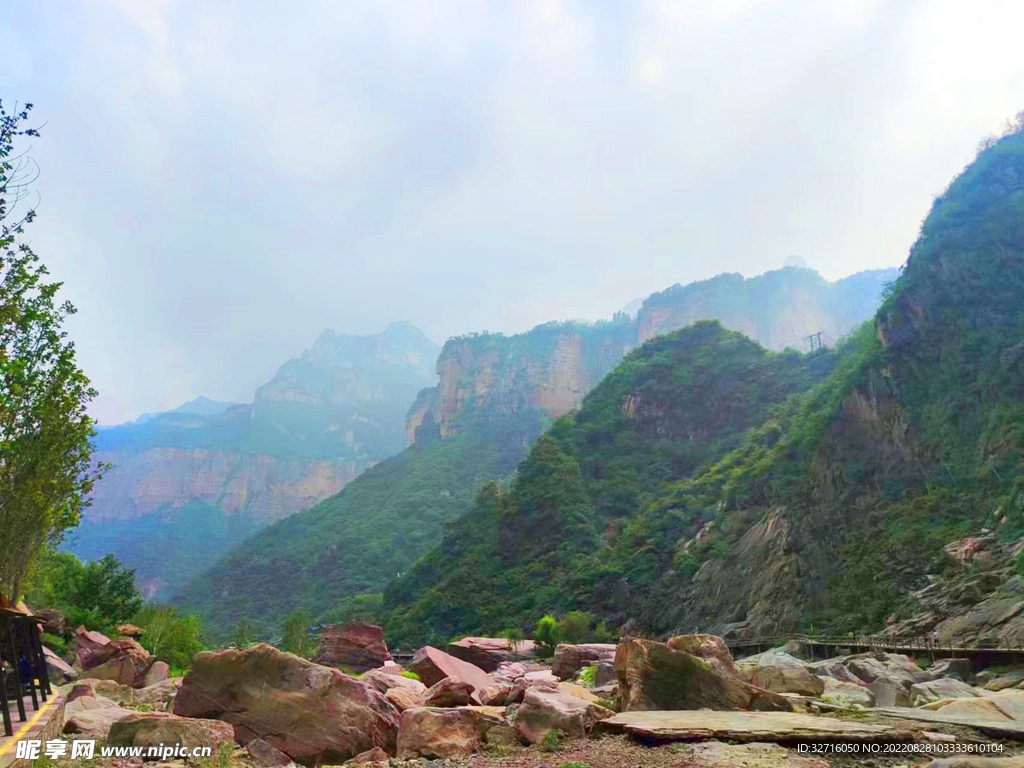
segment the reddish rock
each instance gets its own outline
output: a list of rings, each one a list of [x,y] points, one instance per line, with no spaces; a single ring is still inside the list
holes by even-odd
[[[283,768],[292,762],[290,757],[279,750],[276,749],[265,741],[257,738],[250,741],[246,748],[249,754],[256,763],[263,768]]]
[[[455,676],[472,687],[472,696],[475,703],[482,704],[479,693],[486,687],[495,683],[482,669],[445,653],[434,647],[428,646],[418,650],[408,666],[420,679],[425,685],[432,686],[449,676]]]
[[[102,648],[90,654],[87,664],[83,664],[83,668],[89,678],[114,680],[123,685],[138,686],[143,685],[147,671],[153,662],[151,655],[136,641],[126,636],[110,642]]]
[[[401,712],[410,709],[424,706],[424,701],[425,691],[416,691],[406,688],[397,687],[388,690],[385,694],[386,699]]]
[[[320,649],[313,661],[322,665],[347,668],[359,673],[381,667],[393,661],[386,644],[383,629],[379,626],[361,622],[352,622],[347,624],[329,625],[320,632]]]
[[[676,710],[697,710],[705,708],[719,710],[774,709],[781,711],[792,711],[793,705],[784,696],[750,684],[736,667],[728,650],[721,638],[705,635],[674,637],[667,643],[625,637],[619,645],[615,659],[620,707],[625,711]]]
[[[596,722],[615,715],[611,710],[559,691],[537,687],[527,690],[523,703],[516,714],[515,729],[524,738],[533,743],[539,742],[551,730],[561,731],[571,736],[581,737],[588,735]]]
[[[578,645],[560,644],[556,647],[552,667],[552,674],[563,680],[568,680],[574,678],[578,671],[591,664],[603,661],[614,661],[617,646],[613,644],[595,644]]]
[[[369,768],[375,768],[379,766],[382,768],[388,768],[390,761],[390,756],[385,752],[379,748],[375,748],[354,757],[348,764],[366,766]]]
[[[66,617],[62,612],[51,609],[36,610],[34,614],[45,621],[41,626],[44,633],[59,636],[63,635],[66,627]]]
[[[296,761],[306,764],[337,764],[376,746],[394,754],[399,713],[375,688],[337,670],[308,661],[265,644],[250,648],[200,652],[194,657],[192,667],[174,701],[174,714],[190,717],[221,719],[233,725],[236,739],[246,744],[254,738],[261,738]]]
[[[210,746],[215,754],[221,744],[234,745],[234,732],[232,726],[221,720],[189,718],[167,713],[134,713],[111,724],[106,744],[115,747],[140,747],[146,749],[167,745],[179,745],[190,750]]]
[[[91,665],[89,663],[93,655],[101,651],[111,642],[109,638],[99,632],[86,630],[84,626],[78,626],[74,639],[74,643],[80,666],[85,670]]]
[[[455,676],[451,676],[444,679],[429,688],[423,696],[425,706],[441,708],[447,708],[468,705],[473,703],[472,695],[473,690],[471,686]]]
[[[422,682],[403,676],[390,674],[384,671],[385,667],[368,671],[359,677],[360,681],[375,688],[383,694],[394,688],[404,688],[417,693],[424,693],[428,689]]]
[[[398,736],[398,758],[403,759],[413,759],[418,757],[447,759],[467,756],[480,751],[484,745],[500,743],[508,744],[516,738],[511,728],[504,720],[471,708],[444,709],[423,707],[408,710],[402,713],[401,724]]]
[[[448,645],[447,650],[449,654],[489,672],[497,670],[500,664],[524,656],[532,655],[535,647],[535,642],[526,640],[516,643],[514,648],[509,640],[501,638],[468,637]]]
[[[60,657],[48,647],[43,646],[44,659],[47,666],[49,676],[52,683],[63,684],[72,681],[78,677],[78,673]]]

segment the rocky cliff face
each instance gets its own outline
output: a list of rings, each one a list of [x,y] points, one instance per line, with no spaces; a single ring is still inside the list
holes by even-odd
[[[410,414],[409,424],[418,426],[429,411],[438,427],[442,438],[458,434],[461,425],[467,418],[490,419],[505,417],[523,411],[539,411],[549,418],[555,418],[577,407],[582,399],[621,359],[635,343],[635,325],[628,321],[587,325],[550,323],[520,336],[485,335],[455,339],[446,344],[437,362],[440,382],[433,395],[424,395]]]
[[[214,525],[205,544],[207,561],[222,552],[244,532],[251,532],[334,495],[366,469],[400,451],[404,445],[404,417],[409,403],[420,389],[436,381],[434,365],[439,349],[409,323],[394,323],[379,335],[353,336],[326,331],[301,356],[284,364],[271,381],[257,390],[253,404],[211,408],[204,398],[171,411],[98,433],[96,460],[114,464],[93,492],[93,503],[69,548],[88,559],[112,552],[137,571],[137,579],[152,595],[186,580],[193,574],[168,575],[140,543],[180,525],[181,510],[203,509],[209,518],[231,518],[230,524]],[[179,557],[179,544],[169,541],[160,559]]]
[[[135,453],[123,451],[99,451],[96,460],[115,464],[116,468],[96,487],[88,517],[91,524],[112,520],[127,520],[161,510],[171,511],[196,500],[216,506],[229,515],[245,514],[258,524],[265,525],[334,494],[375,462],[368,459],[315,459],[298,456],[220,451],[207,448],[178,448],[163,446]]]
[[[550,323],[512,338],[497,334],[460,337],[447,342],[437,362],[438,387],[420,393],[407,417],[406,440],[411,446],[424,419],[437,425],[441,437],[453,436],[467,420],[535,410],[552,419],[579,407],[584,396],[633,348],[654,337],[675,331],[704,319],[717,319],[729,330],[736,330],[777,352],[789,347],[807,351],[809,334],[821,332],[821,343],[829,347],[877,311],[884,286],[899,275],[896,269],[865,271],[831,284],[813,270],[790,267],[747,279],[738,274],[727,274],[684,286],[676,285],[645,300],[635,320],[627,318],[591,326],[568,323]]]

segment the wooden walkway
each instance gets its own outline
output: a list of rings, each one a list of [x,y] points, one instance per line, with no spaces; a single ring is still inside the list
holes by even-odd
[[[751,655],[784,645],[791,642],[799,644],[805,654],[813,658],[828,658],[839,655],[868,652],[884,652],[899,653],[911,656],[928,656],[934,659],[963,658],[970,659],[972,664],[981,667],[1004,663],[1024,663],[1024,645],[981,641],[969,644],[934,641],[928,636],[844,635],[812,635],[791,634],[764,638],[726,641],[734,656]]]

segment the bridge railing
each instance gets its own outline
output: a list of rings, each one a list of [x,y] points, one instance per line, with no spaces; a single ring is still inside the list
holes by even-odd
[[[927,635],[866,635],[862,634],[832,635],[812,635],[791,633],[791,634],[740,640],[727,640],[726,644],[731,648],[777,647],[793,641],[805,644],[876,649],[880,650],[961,651],[980,651],[987,650],[1024,653],[1024,645],[1019,641],[1002,641],[997,638],[981,638],[973,643],[954,642],[931,637]]]

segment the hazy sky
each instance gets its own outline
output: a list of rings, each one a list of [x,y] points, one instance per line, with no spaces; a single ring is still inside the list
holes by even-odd
[[[276,0],[4,0],[0,31],[4,44],[0,99],[35,102],[37,120],[49,121],[31,152],[41,166],[39,218],[29,238],[80,311],[70,327],[82,365],[101,393],[93,412],[108,425],[202,395],[241,401],[325,329],[371,334],[392,320],[409,319],[436,341],[469,330],[516,332],[551,319],[607,316],[637,296],[727,271],[756,275],[798,253],[828,278],[902,262],[933,196],[972,158],[976,143],[1024,107],[1023,2],[947,0],[654,0],[579,2],[568,0]]]

